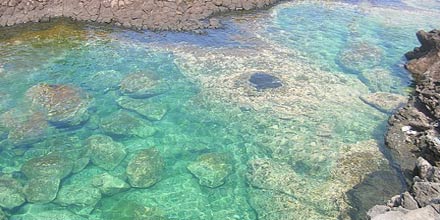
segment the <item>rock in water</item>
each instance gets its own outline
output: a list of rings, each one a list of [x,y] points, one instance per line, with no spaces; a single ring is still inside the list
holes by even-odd
[[[101,119],[100,126],[104,132],[112,136],[125,137],[123,136],[134,137],[139,137],[144,138],[152,136],[157,130],[147,121],[135,116],[127,111],[120,110],[120,111],[113,113],[106,117]]]
[[[395,92],[396,89],[399,85],[399,81],[400,83],[401,79],[395,76],[393,76],[392,72],[388,70],[380,68],[375,68],[373,69],[367,69],[361,72],[360,77],[363,82],[369,87],[370,91],[375,92]]]
[[[81,124],[89,118],[88,109],[92,99],[83,91],[81,89],[66,85],[39,84],[34,86],[27,90],[26,95],[30,102],[33,108],[43,110],[47,115],[49,121],[57,125],[66,126],[64,125],[75,126]]]
[[[132,187],[142,188],[146,188],[151,186],[160,181],[161,177],[164,167],[164,162],[159,152],[156,148],[146,149],[142,150],[135,155],[129,163],[126,170],[129,182]]]
[[[59,155],[59,154],[54,153],[50,154],[44,156],[31,159],[24,163],[21,170],[29,179],[40,177],[53,177],[57,179],[61,179],[67,176],[71,173],[73,165],[71,161]]]
[[[8,220],[7,216],[6,215],[0,207],[0,220]]]
[[[39,112],[32,111],[26,110],[13,109],[7,112],[6,112],[0,116],[0,126],[4,129],[0,128],[3,132],[7,133],[7,137],[12,144],[16,145],[20,145],[33,144],[41,140],[45,137],[49,130],[49,126],[43,113]]]
[[[4,176],[3,176],[1,177],[0,178],[0,207],[2,207],[8,209],[12,209],[21,205],[25,202],[25,198],[23,194],[22,193],[22,185],[16,180],[12,178]]]
[[[85,183],[73,182],[74,183],[69,183],[62,186],[58,193],[57,199],[53,202],[63,206],[68,207],[69,210],[77,214],[82,215],[88,215],[94,209],[96,204],[98,203],[101,198],[100,190],[92,186]]]
[[[362,42],[352,42],[347,45],[347,47],[342,50],[340,54],[339,63],[342,67],[354,72],[358,72],[377,66],[381,60],[383,55],[383,51],[379,48],[367,42],[360,41]]]
[[[148,72],[142,72],[140,73],[136,73],[127,75],[120,83],[120,90],[123,95],[129,96],[133,98],[146,98],[150,97],[164,93],[170,89],[167,83],[161,80],[156,76],[152,73]]]
[[[92,181],[92,185],[100,190],[102,194],[110,196],[127,190],[130,188],[130,185],[126,183],[126,182],[119,178],[111,175],[107,173],[105,173],[94,177]]]
[[[256,73],[252,74],[249,80],[249,81],[257,90],[272,89],[277,88],[282,86],[281,80],[278,78],[269,74],[265,73]]]
[[[367,104],[372,106],[380,111],[387,113],[391,113],[396,109],[406,104],[408,98],[404,96],[396,94],[381,92],[376,92],[378,93],[374,93],[366,95],[361,96],[360,99]]]
[[[154,121],[158,121],[162,120],[162,119],[168,111],[167,107],[160,103],[155,103],[148,100],[135,99],[127,97],[122,97],[117,100],[118,105],[125,109],[133,111],[145,117],[149,120]]]
[[[37,177],[30,180],[27,184],[24,189],[24,192],[26,196],[27,201],[33,203],[48,203],[52,201],[56,198],[58,191],[60,183],[60,179],[59,179],[55,177],[48,177],[42,176],[44,177]]]
[[[214,153],[210,153],[199,156],[196,161],[190,164],[187,168],[194,176],[198,178],[201,185],[213,188],[223,185],[225,182],[225,178],[232,172],[232,167],[228,160],[228,156],[224,154]]]
[[[110,220],[163,220],[167,219],[162,211],[157,208],[147,207],[139,204],[132,201],[121,201],[117,203],[112,202],[111,204],[104,204],[104,206],[107,205],[111,206],[109,210],[105,210],[102,215],[103,219]]]
[[[87,140],[87,146],[91,162],[97,166],[107,170],[112,170],[119,165],[121,161],[125,158],[126,154],[124,145],[120,143],[113,141],[111,137],[103,135],[92,135]]]
[[[94,74],[88,77],[87,81],[85,82],[85,86],[94,91],[100,92],[104,93],[109,91],[110,90],[116,90],[119,86],[119,84],[123,77],[123,74],[117,71],[113,70],[104,70],[106,71],[101,71]]]
[[[67,210],[45,210],[41,211],[34,211],[34,212],[17,215],[13,215],[10,219],[11,220],[86,220],[86,218],[82,217],[71,212]]]

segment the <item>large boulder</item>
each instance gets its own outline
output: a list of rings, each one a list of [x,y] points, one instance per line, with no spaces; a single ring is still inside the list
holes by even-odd
[[[146,98],[150,97],[164,93],[170,89],[166,82],[158,78],[154,73],[148,72],[141,72],[139,73],[135,73],[127,75],[120,83],[120,90],[123,95],[127,95],[133,98]]]
[[[53,177],[57,179],[61,179],[67,176],[71,173],[73,166],[72,162],[68,159],[56,153],[52,153],[44,156],[33,158],[25,162],[20,170],[30,179],[40,177]]]
[[[412,190],[414,194],[415,199],[421,207],[423,207],[431,204],[435,204],[440,202],[440,183],[424,182],[415,182],[413,186],[412,185]]]
[[[160,181],[164,167],[164,162],[161,156],[159,151],[155,148],[151,148],[142,150],[135,155],[131,160],[128,165],[126,171],[130,185],[133,187],[142,188],[146,188],[151,186]]]
[[[347,44],[346,48],[345,48],[340,52],[339,63],[342,67],[354,72],[360,72],[364,70],[372,68],[380,64],[383,55],[383,51],[379,48],[367,42],[363,41],[355,41]]]
[[[100,190],[103,195],[111,196],[112,195],[128,190],[131,186],[128,184],[123,180],[117,177],[111,175],[107,173],[105,173],[100,175],[95,176],[92,180],[92,185]]]
[[[24,193],[26,196],[27,201],[33,203],[48,203],[52,201],[56,198],[59,188],[60,184],[60,180],[56,177],[51,177],[44,176],[40,177],[37,177],[30,180],[29,181],[26,185],[24,189]]]
[[[3,135],[7,132],[7,137],[10,142],[15,145],[21,145],[32,144],[37,142],[43,139],[47,134],[49,130],[49,127],[44,114],[40,112],[20,109],[13,109],[6,112],[0,116],[0,127],[2,127],[0,133],[4,132]]]
[[[88,138],[86,142],[87,142],[88,153],[93,164],[104,169],[108,170],[112,170],[119,165],[121,161],[125,158],[126,154],[124,145],[120,143],[113,141],[111,137],[103,135],[93,135]]]
[[[26,96],[29,100],[32,107],[44,111],[49,121],[55,124],[64,126],[66,125],[73,126],[81,124],[89,118],[88,109],[91,102],[91,98],[84,91],[79,88],[67,85],[56,85],[43,83],[34,86],[27,90]]]
[[[223,185],[225,182],[225,178],[232,172],[232,167],[226,154],[214,153],[208,153],[198,157],[197,160],[188,165],[188,170],[197,178],[198,178],[201,185],[213,188]]]
[[[155,134],[156,130],[151,123],[147,121],[135,116],[127,111],[120,110],[109,115],[101,119],[100,128],[106,133],[112,136],[121,137],[137,137],[144,138],[149,137]]]
[[[166,114],[168,111],[167,107],[159,102],[155,103],[148,99],[147,100],[135,99],[124,96],[120,97],[117,101],[118,105],[125,109],[133,111],[145,117],[149,120],[154,121],[158,121],[162,119]]]
[[[23,190],[21,183],[14,179],[9,177],[3,176],[1,177],[0,178],[0,207],[2,207],[8,209],[12,209],[21,205],[25,202],[25,198],[22,192]]]

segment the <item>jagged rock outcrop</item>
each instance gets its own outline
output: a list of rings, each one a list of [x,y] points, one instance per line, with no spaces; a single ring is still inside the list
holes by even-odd
[[[87,1],[73,0],[8,0],[0,2],[0,26],[9,26],[22,23],[45,21],[58,17],[66,17],[83,21],[94,21],[104,23],[113,23],[127,27],[160,30],[192,30],[209,27],[216,28],[220,25],[218,19],[211,19],[212,16],[221,12],[247,10],[258,8],[262,8],[275,3],[278,0],[196,0],[192,1],[180,0],[91,0]]]
[[[387,146],[392,149],[392,158],[401,165],[410,187],[408,192],[393,197],[386,206],[375,206],[367,213],[373,220],[392,219],[405,219],[409,220],[420,219],[440,219],[440,138],[439,130],[440,108],[440,30],[434,30],[429,32],[419,31],[416,36],[420,42],[421,46],[406,54],[408,61],[406,67],[412,74],[416,84],[416,88],[414,93],[406,106],[394,114],[389,120],[390,126],[386,138]]]

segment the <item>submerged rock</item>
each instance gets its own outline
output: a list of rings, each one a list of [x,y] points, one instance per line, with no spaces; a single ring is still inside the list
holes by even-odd
[[[128,74],[120,83],[120,90],[123,95],[129,96],[133,98],[146,98],[158,95],[164,93],[169,90],[167,83],[158,78],[154,73],[148,72],[142,72],[138,73]]]
[[[27,201],[33,203],[48,203],[52,201],[56,198],[60,184],[60,179],[59,179],[55,177],[48,177],[45,176],[41,177],[37,177],[30,180],[29,181],[26,185],[24,189],[24,192],[26,196]]]
[[[120,110],[109,115],[101,119],[100,128],[106,133],[113,136],[118,136],[139,137],[144,138],[152,136],[157,131],[149,122],[137,117],[132,114],[122,110]]]
[[[226,154],[214,153],[208,153],[198,157],[197,160],[188,165],[188,169],[194,176],[198,178],[201,185],[213,188],[223,185],[225,182],[225,178],[232,172],[232,167]]]
[[[31,159],[25,162],[20,170],[30,179],[40,177],[52,177],[57,179],[61,179],[67,176],[71,173],[73,167],[72,162],[68,159],[58,154],[54,153],[50,154],[44,156]]]
[[[85,82],[85,86],[91,89],[91,90],[104,93],[109,91],[118,89],[120,81],[122,80],[123,76],[123,74],[117,71],[113,70],[106,70],[104,71],[100,71],[88,77],[87,81]]]
[[[2,207],[8,209],[12,209],[21,205],[25,202],[25,198],[23,194],[22,193],[22,187],[21,183],[14,179],[9,177],[3,176],[1,177],[0,178],[0,207]]]
[[[71,211],[80,215],[87,215],[91,213],[101,198],[101,194],[100,190],[92,186],[85,183],[73,182],[74,183],[69,183],[62,186],[59,191],[56,199],[54,203],[67,207]]]
[[[407,101],[407,97],[401,95],[389,93],[381,92],[376,92],[378,93],[374,93],[362,96],[359,98],[367,104],[381,111],[386,113],[390,113],[394,111],[396,109],[400,107],[404,106]]]
[[[110,204],[112,207],[108,210],[103,211],[102,218],[108,220],[163,220],[167,219],[164,214],[161,210],[157,208],[144,206],[132,201],[121,201],[117,203]]]
[[[103,135],[93,135],[88,138],[86,142],[87,142],[87,147],[90,158],[93,164],[104,169],[108,170],[112,170],[119,165],[121,161],[125,158],[126,154],[124,145],[120,143],[113,141],[111,137]]]
[[[6,213],[4,213],[4,212],[0,207],[0,220],[8,220]]]
[[[358,72],[377,66],[381,61],[383,55],[383,51],[379,48],[367,42],[360,41],[362,42],[352,42],[347,45],[347,47],[342,50],[340,54],[339,63],[341,66],[351,71]]]
[[[117,177],[111,175],[107,173],[105,173],[100,175],[96,176],[92,179],[92,185],[100,190],[103,195],[107,195],[109,196],[128,190],[131,186],[125,182],[125,181]]]
[[[246,176],[247,180],[249,184],[257,188],[269,190],[273,190],[278,192],[282,192],[289,195],[294,195],[295,191],[299,188],[298,181],[299,179],[297,175],[290,165],[283,163],[276,162],[269,159],[265,159],[259,158],[260,159],[255,159],[248,162],[248,172]]]
[[[6,112],[0,116],[0,126],[4,129],[0,128],[3,132],[7,133],[7,137],[10,142],[15,145],[21,145],[32,144],[37,142],[41,140],[48,134],[49,130],[49,126],[43,113],[37,111],[21,110],[17,109],[13,109],[7,112]]]
[[[272,75],[265,73],[259,72],[251,75],[249,81],[253,87],[254,86],[257,90],[272,89],[277,88],[282,86],[281,80],[279,78]]]
[[[142,150],[135,155],[131,160],[128,165],[126,171],[130,185],[133,187],[142,188],[146,188],[151,186],[161,180],[163,169],[164,171],[164,162],[161,156],[159,151],[155,148],[150,148]]]
[[[127,97],[122,97],[117,100],[118,105],[125,109],[133,111],[145,117],[149,120],[154,121],[160,121],[165,116],[168,111],[167,107],[160,103],[155,103],[148,100],[135,99]]]
[[[373,69],[367,69],[361,72],[360,76],[361,80],[365,83],[372,92],[395,92],[396,88],[399,86],[400,78],[393,76],[393,74],[388,70],[380,68],[375,68]]]
[[[87,218],[82,217],[71,212],[67,210],[43,210],[45,211],[40,211],[36,212],[28,213],[18,215],[14,215],[9,219],[12,220],[87,220]]]
[[[62,85],[44,84],[46,83],[36,85],[27,90],[26,95],[30,102],[33,108],[40,109],[45,112],[49,121],[57,125],[63,125],[75,126],[81,124],[89,118],[88,109],[91,102],[91,99],[85,92],[78,88],[67,85]]]

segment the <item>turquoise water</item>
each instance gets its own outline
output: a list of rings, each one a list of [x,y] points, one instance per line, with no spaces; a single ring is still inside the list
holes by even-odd
[[[412,2],[388,1],[358,1],[336,2],[303,1],[283,3],[269,10],[247,14],[225,16],[225,29],[208,31],[204,34],[138,32],[91,24],[76,24],[63,20],[45,24],[33,24],[0,30],[0,206],[10,219],[224,219],[334,219],[361,218],[362,203],[352,201],[345,194],[368,178],[369,174],[380,172],[394,176],[395,185],[399,185],[398,175],[390,167],[382,141],[389,112],[363,100],[377,93],[393,94],[403,99],[410,91],[410,80],[403,68],[403,54],[418,45],[414,33],[419,29],[431,29],[439,26],[438,12],[434,6],[427,9]],[[275,89],[257,90],[247,80],[255,72],[264,72],[278,77],[284,86]],[[381,191],[373,203],[381,203],[400,191],[397,186],[395,191]]]

